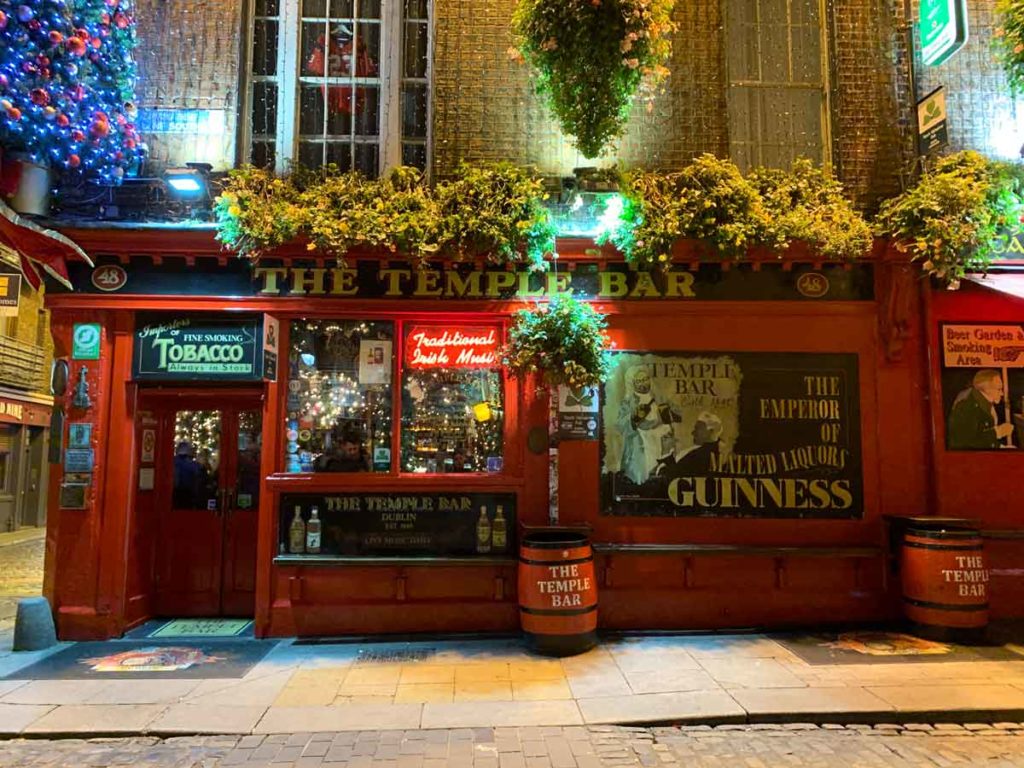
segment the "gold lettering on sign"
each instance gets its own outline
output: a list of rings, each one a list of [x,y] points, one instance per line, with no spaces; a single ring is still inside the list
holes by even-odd
[[[599,274],[600,281],[599,298],[620,298],[625,296],[628,292],[627,277],[626,273],[610,272],[605,271]]]
[[[287,268],[279,267],[271,268],[257,267],[254,271],[255,278],[262,280],[263,287],[260,292],[266,294],[278,294],[280,289],[279,281],[287,277],[289,271]]]
[[[23,405],[21,404],[7,401],[0,401],[0,415],[6,415],[21,420],[23,419]]]
[[[415,296],[441,296],[442,290],[439,284],[441,279],[441,273],[433,270],[422,270],[417,273]]]
[[[291,269],[292,275],[290,294],[303,295],[308,293],[314,295],[323,295],[325,292],[325,278],[327,270],[323,268],[312,268],[310,269],[300,268]]]
[[[507,291],[515,287],[517,280],[517,276],[515,272],[507,271],[503,272],[494,271],[486,273],[487,297],[494,298],[499,298],[504,291]]]
[[[384,280],[386,285],[385,296],[390,297],[399,297],[403,295],[400,281],[407,280],[411,277],[411,271],[407,269],[381,269],[378,274],[380,279]]]
[[[359,289],[355,282],[358,274],[356,269],[351,269],[333,268],[331,271],[331,295],[353,296],[357,295]]]
[[[481,288],[481,281],[482,273],[478,271],[470,272],[463,277],[458,271],[453,270],[445,271],[445,292],[447,296],[455,298],[468,297],[479,297],[482,295]]]

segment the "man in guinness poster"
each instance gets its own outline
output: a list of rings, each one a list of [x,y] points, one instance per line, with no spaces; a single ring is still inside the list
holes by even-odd
[[[602,515],[791,517],[856,518],[863,514],[857,363],[857,355],[785,353],[622,353],[616,355],[616,367],[604,387],[602,430]]]

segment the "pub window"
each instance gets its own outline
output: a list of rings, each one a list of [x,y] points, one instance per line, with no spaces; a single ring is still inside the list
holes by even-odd
[[[399,164],[413,165],[428,172],[430,135],[430,0],[255,0],[249,32],[249,57],[244,100],[242,145],[246,162],[284,172],[293,161],[312,168],[333,164],[344,170],[358,170],[371,177]]]
[[[391,467],[392,379],[394,327],[392,323],[349,320],[302,320],[291,323],[285,454],[286,472],[388,472]]]
[[[502,381],[496,349],[500,335],[498,327],[461,328],[453,330],[449,327],[412,325],[406,329],[402,389],[401,469],[406,473],[475,473],[501,471],[503,462],[504,404]]]
[[[725,0],[725,28],[728,81],[727,96],[730,156],[744,170],[757,166],[788,167],[797,157],[806,157],[819,164],[829,164],[828,49],[825,30],[826,13],[825,0]]]

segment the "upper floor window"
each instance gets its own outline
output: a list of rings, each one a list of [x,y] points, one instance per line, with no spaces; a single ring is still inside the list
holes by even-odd
[[[828,46],[825,36],[826,0],[725,0],[725,39],[727,52],[729,140],[731,158],[744,170],[757,166],[788,167],[796,157],[806,157],[818,164],[829,164]]]
[[[251,43],[244,108],[250,119],[243,122],[243,145],[247,162],[284,172],[293,161],[312,168],[332,163],[343,170],[355,169],[373,178],[396,164],[414,165],[429,172],[430,116],[430,0],[254,0],[250,32]]]

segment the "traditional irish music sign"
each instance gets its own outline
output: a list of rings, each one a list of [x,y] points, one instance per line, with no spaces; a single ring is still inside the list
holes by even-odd
[[[413,369],[436,368],[492,368],[500,363],[499,349],[501,338],[497,327],[456,327],[431,325],[411,326],[407,332],[405,350],[405,366]]]

